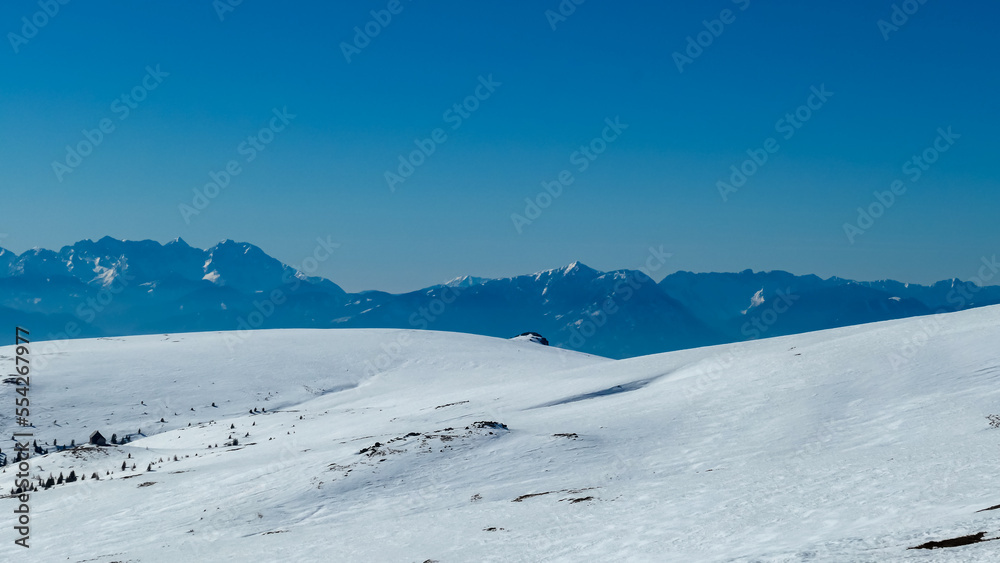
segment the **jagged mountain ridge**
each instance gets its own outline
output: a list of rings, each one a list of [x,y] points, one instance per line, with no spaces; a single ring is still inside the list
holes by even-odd
[[[465,277],[404,294],[371,291],[349,294],[329,279],[308,276],[280,262],[252,244],[227,240],[203,251],[178,239],[162,245],[154,241],[126,241],[105,237],[97,241],[84,240],[56,251],[35,248],[19,255],[0,249],[0,322],[31,324],[36,339],[46,339],[265,328],[416,328],[508,337],[530,330],[544,334],[553,345],[614,358],[622,358],[707,345],[816,330],[1000,303],[1000,286],[977,290],[974,299],[955,298],[969,283],[951,279],[928,287],[891,281],[867,282],[793,275],[787,272],[673,273],[658,283],[634,270],[598,271],[578,262],[562,268],[501,279]]]

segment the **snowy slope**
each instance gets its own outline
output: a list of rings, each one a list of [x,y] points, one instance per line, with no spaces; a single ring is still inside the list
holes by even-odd
[[[990,429],[986,415],[1000,412],[1000,306],[616,361],[528,343],[457,334],[383,330],[299,330],[250,332],[243,341],[217,333],[70,341],[34,347],[45,360],[32,379],[33,418],[43,439],[81,442],[94,430],[148,434],[125,446],[54,453],[33,460],[34,472],[47,476],[73,469],[89,478],[32,494],[32,545],[30,551],[12,547],[13,533],[5,521],[0,556],[19,561],[427,561],[993,561],[1000,558],[1000,541],[930,551],[905,548],[983,531],[1000,536],[1000,511],[975,512],[1000,503],[1000,429]],[[0,432],[11,435],[13,386],[0,384]],[[8,492],[14,479],[9,469],[0,475],[0,491]],[[0,520],[11,518],[13,499],[2,498]],[[224,447],[230,435],[239,439],[239,446]],[[12,348],[0,349],[9,366]]]

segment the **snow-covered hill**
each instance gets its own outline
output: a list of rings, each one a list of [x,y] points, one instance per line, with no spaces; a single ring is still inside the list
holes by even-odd
[[[906,548],[985,531],[988,538],[1000,536],[1000,510],[976,512],[1000,504],[1000,429],[991,428],[985,416],[1000,413],[1000,306],[969,311],[615,361],[524,342],[439,332],[382,330],[298,330],[166,335],[35,344],[31,398],[39,442],[82,443],[92,431],[144,434],[125,446],[82,448],[34,458],[33,476],[74,472],[87,478],[31,494],[31,550],[14,547],[11,526],[3,525],[4,561],[399,561],[995,561],[1000,545],[989,542],[930,551]],[[13,433],[14,386],[0,385],[0,432]],[[10,468],[0,474],[0,491],[9,491],[15,478]],[[15,501],[2,498],[0,520],[11,520]],[[4,347],[0,360],[11,365],[12,347]]]

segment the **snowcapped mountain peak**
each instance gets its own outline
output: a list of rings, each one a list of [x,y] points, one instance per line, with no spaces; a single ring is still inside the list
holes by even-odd
[[[588,275],[598,274],[602,273],[592,268],[591,268],[579,261],[575,261],[566,267],[564,271],[564,275],[578,274]]]
[[[549,269],[538,272],[529,277],[537,280],[547,279],[552,280],[575,277],[582,277],[591,278],[600,276],[604,273],[591,268],[579,261],[575,261],[567,266],[560,268]]]
[[[233,250],[237,249],[244,250],[254,246],[246,242],[238,242],[231,239],[225,239],[208,250],[211,252],[220,249],[229,250]]]
[[[488,280],[485,278],[471,276],[465,275],[467,276],[459,276],[442,284],[448,287],[461,288],[466,288],[475,286],[483,283]]]

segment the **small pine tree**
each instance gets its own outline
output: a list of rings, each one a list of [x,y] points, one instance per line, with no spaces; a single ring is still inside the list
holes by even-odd
[[[75,482],[77,481],[77,477],[74,470],[71,470],[71,472],[67,478],[66,481],[68,483]]]
[[[124,471],[126,470],[127,466],[125,461],[123,461],[122,465],[121,470]]]
[[[135,470],[136,468],[136,466],[133,462],[132,468],[130,469]]]
[[[98,472],[94,472],[91,477],[94,480],[99,480],[99,475],[96,473]]]
[[[74,438],[71,442],[70,446],[71,448],[75,448],[76,447],[75,443],[75,439]]]
[[[147,468],[147,471],[151,471],[153,470],[152,465],[152,463],[150,463]]]
[[[111,438],[111,443],[117,445],[118,443],[117,438],[117,434],[113,434]]]

